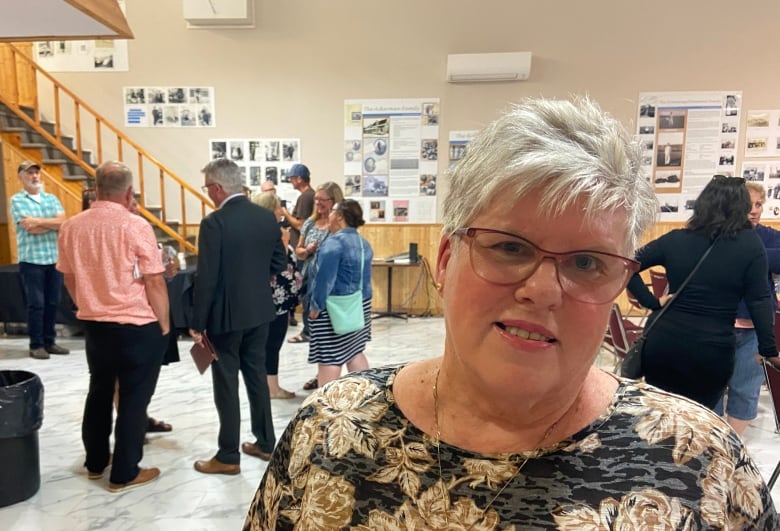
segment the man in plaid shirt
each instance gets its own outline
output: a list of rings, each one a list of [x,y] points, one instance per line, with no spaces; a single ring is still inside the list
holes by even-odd
[[[56,196],[41,191],[40,165],[27,160],[18,166],[18,175],[24,189],[11,197],[10,210],[16,233],[20,274],[26,295],[28,315],[28,334],[30,338],[30,356],[37,359],[48,359],[50,354],[69,354],[68,349],[55,344],[55,320],[62,282],[62,274],[54,268],[58,258],[57,247],[58,230],[65,219],[65,212]]]

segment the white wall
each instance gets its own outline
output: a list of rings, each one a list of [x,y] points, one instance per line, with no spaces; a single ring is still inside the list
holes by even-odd
[[[127,129],[128,134],[179,175],[195,185],[201,184],[200,169],[208,158],[207,140],[222,137],[301,137],[303,161],[312,169],[314,183],[342,179],[344,98],[441,98],[440,142],[444,144],[451,129],[473,129],[490,120],[510,102],[524,96],[564,97],[573,93],[588,93],[633,130],[637,93],[645,91],[688,90],[743,90],[744,108],[779,108],[775,31],[780,15],[780,3],[767,0],[740,4],[722,0],[659,0],[652,2],[593,0],[588,2],[523,0],[257,0],[257,29],[187,30],[180,0],[127,0],[127,19],[137,38],[129,43],[130,71],[119,73],[66,73],[54,74],[115,124],[122,125],[122,86],[214,86],[216,90],[216,129]],[[456,85],[446,83],[444,75],[447,53],[532,51],[534,61],[529,82]],[[446,160],[440,160],[440,172],[446,168]]]

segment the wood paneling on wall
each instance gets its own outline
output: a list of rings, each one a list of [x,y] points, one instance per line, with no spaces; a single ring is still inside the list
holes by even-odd
[[[35,71],[23,60],[17,59],[15,65],[13,65],[14,59],[9,47],[5,43],[0,43],[0,72],[4,72],[0,79],[0,92],[10,96],[13,102],[21,105],[32,106],[36,97]],[[15,45],[29,56],[32,57],[32,43],[17,43]]]

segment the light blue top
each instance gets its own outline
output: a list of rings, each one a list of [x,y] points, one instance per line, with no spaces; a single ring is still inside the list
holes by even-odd
[[[332,235],[323,241],[317,252],[317,271],[312,283],[310,307],[315,310],[322,311],[325,307],[325,300],[330,295],[347,295],[353,293],[358,289],[361,274],[360,265],[361,250],[360,244],[362,240],[363,248],[363,284],[362,291],[364,300],[372,298],[371,277],[371,265],[373,257],[373,252],[369,243],[357,233],[356,229],[347,227]]]
[[[10,210],[16,233],[18,252],[18,261],[40,265],[51,265],[56,263],[58,256],[57,248],[58,230],[50,230],[40,234],[31,234],[18,224],[24,217],[53,218],[64,212],[60,202],[55,195],[43,192],[39,193],[37,199],[26,191],[22,190],[12,196],[10,203]]]

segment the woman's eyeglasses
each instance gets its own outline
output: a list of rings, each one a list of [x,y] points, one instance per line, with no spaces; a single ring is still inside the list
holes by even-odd
[[[332,199],[327,197],[323,198],[321,198],[315,197],[314,201],[320,203],[332,202],[334,200]]]
[[[558,281],[564,293],[581,302],[599,304],[613,301],[626,286],[631,275],[639,270],[640,264],[633,260],[616,254],[587,250],[577,250],[566,252],[554,252],[545,250],[518,235],[493,229],[470,227],[455,230],[454,233],[469,240],[471,267],[477,275],[488,282],[500,285],[512,285],[528,279],[545,259],[555,260]]]

